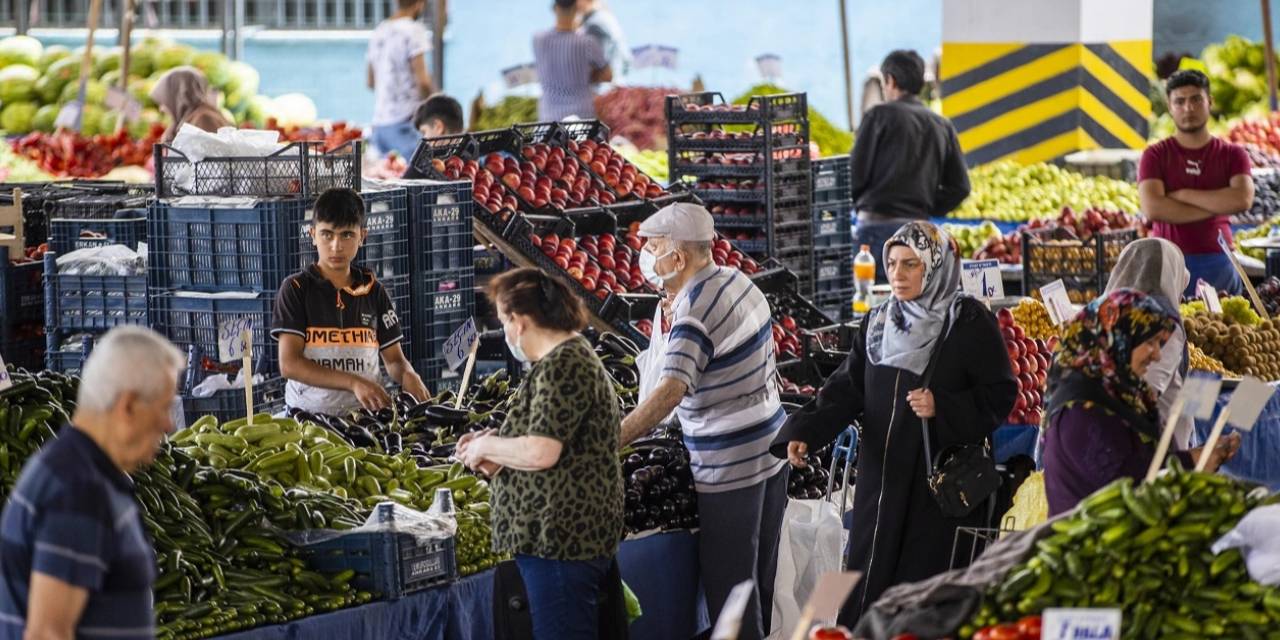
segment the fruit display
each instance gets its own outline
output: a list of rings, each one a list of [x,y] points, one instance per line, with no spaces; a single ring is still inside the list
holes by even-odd
[[[483,165],[524,202],[536,209],[540,209],[549,205],[560,211],[571,208],[609,204],[615,201],[615,197],[599,180],[593,177],[571,158],[566,158],[566,149],[542,144],[524,145],[520,150],[521,160],[495,152],[485,156]]]
[[[641,172],[648,175],[654,180],[665,185],[669,180],[668,154],[664,151],[639,149],[635,145],[627,144],[616,145],[617,150],[628,160],[637,166]]]
[[[1280,156],[1280,114],[1272,114],[1256,118],[1248,118],[1235,123],[1229,130],[1226,137],[1229,141],[1239,144],[1247,145],[1252,149],[1251,156],[1256,159],[1257,154],[1265,154],[1269,156]]]
[[[405,159],[393,152],[374,163],[366,163],[362,165],[363,177],[368,179],[379,180],[396,180],[401,178],[408,169],[408,165]]]
[[[506,128],[516,124],[535,122],[538,120],[537,98],[518,96],[506,96],[495,105],[491,106],[473,103],[469,131],[483,131]]]
[[[647,176],[615,149],[608,145],[589,140],[578,142],[570,140],[567,144],[568,151],[577,154],[584,165],[588,167],[595,176],[603,180],[608,187],[618,194],[620,200],[626,200],[629,194],[638,198],[653,198],[669,195],[667,190]]]
[[[1121,478],[1084,499],[1076,509],[1051,523],[1051,534],[1037,542],[1030,556],[988,587],[981,607],[970,623],[959,630],[960,638],[977,638],[975,630],[1038,613],[1049,607],[1119,607],[1123,615],[1121,638],[1261,638],[1274,631],[1280,612],[1280,591],[1252,581],[1238,548],[1214,554],[1210,546],[1255,507],[1278,501],[1264,490],[1251,491],[1249,485],[1222,475],[1185,471],[1175,462],[1152,482],[1135,486],[1132,478]]]
[[[1012,371],[1019,383],[1019,393],[1007,421],[1010,424],[1040,425],[1042,418],[1042,397],[1056,339],[1042,340],[1029,337],[1009,309],[1001,309],[996,315],[1004,340]]]
[[[617,86],[595,98],[595,108],[598,119],[608,126],[613,137],[620,137],[642,150],[665,150],[667,146],[666,132],[665,96],[681,93],[678,89],[670,88]]]
[[[1237,251],[1242,254],[1258,260],[1266,260],[1266,249],[1244,246],[1244,241],[1247,240],[1268,237],[1276,226],[1280,219],[1274,217],[1260,223],[1255,227],[1238,231],[1233,233]]]
[[[8,182],[17,183],[43,182],[53,179],[51,174],[41,169],[38,164],[23,155],[15,153],[9,145],[0,144],[0,183]]]
[[[620,245],[615,234],[584,235],[580,238],[561,238],[553,232],[545,235],[530,234],[528,242],[541,251],[587,291],[592,292],[602,301],[612,293],[655,293],[640,272],[638,252],[643,243],[635,232],[628,232]]]
[[[1274,317],[1280,315],[1280,279],[1275,276],[1271,276],[1256,287],[1256,291],[1263,304],[1269,316]]]
[[[1188,343],[1188,353],[1189,369],[1209,372],[1218,374],[1225,377],[1240,377],[1234,372],[1227,370],[1221,362],[1205,353],[1201,348],[1194,343]]]
[[[1089,177],[1045,163],[1022,165],[1007,160],[980,166],[970,171],[972,189],[968,198],[948,216],[963,219],[983,219],[1001,222],[1017,222],[1058,216],[1065,206],[1079,211],[1094,208],[1106,211],[1136,212],[1140,210],[1135,184],[1104,177]]]
[[[972,259],[979,260],[997,259],[1001,264],[1022,265],[1022,252],[1021,231],[1016,230],[1005,234],[988,237],[984,244],[972,254]]]
[[[31,161],[41,170],[57,177],[98,178],[120,166],[147,165],[152,158],[152,147],[164,133],[164,125],[154,124],[144,136],[132,137],[124,129],[110,134],[98,134],[90,137],[63,130],[56,133],[31,132],[12,141],[11,146],[14,153]]]
[[[1256,169],[1273,169],[1280,170],[1280,154],[1262,148],[1257,145],[1248,142],[1240,144],[1245,148],[1249,155],[1252,167]]]
[[[634,533],[655,530],[692,529],[698,526],[697,502],[690,465],[689,453],[677,435],[671,438],[659,438],[637,442],[622,452],[621,456],[625,493],[625,523],[628,533]]]
[[[992,240],[1001,236],[999,229],[991,221],[985,221],[979,225],[955,224],[946,224],[942,225],[943,230],[956,241],[961,257],[968,259],[972,258]]]
[[[1223,118],[1266,113],[1267,89],[1267,78],[1265,66],[1265,49],[1263,44],[1234,34],[1228,36],[1224,42],[1207,45],[1198,58],[1210,80],[1214,114]]]
[[[1253,202],[1249,211],[1231,216],[1231,225],[1255,225],[1263,223],[1276,215],[1280,214],[1280,173],[1275,170],[1256,170],[1252,173],[1255,190]]]
[[[1033,339],[1048,341],[1057,337],[1058,333],[1043,302],[1030,298],[1024,298],[1010,310],[1015,323],[1023,329],[1024,335]]]
[[[1246,309],[1220,315],[1201,313],[1184,317],[1184,325],[1190,342],[1198,346],[1209,356],[1220,362],[1225,369],[1269,381],[1280,379],[1280,327],[1272,320],[1257,320],[1250,325],[1244,312],[1253,313],[1242,298],[1229,298],[1223,301],[1224,312],[1231,301],[1233,309],[1243,303]]]
[[[809,106],[808,113],[810,140],[817,145],[822,156],[847,154],[851,151],[854,141],[854,134],[837,126],[817,111],[814,107]],[[752,87],[734,101],[738,105],[746,105],[752,96],[783,94],[790,91],[777,86],[768,84],[762,84]]]
[[[324,151],[331,151],[349,142],[361,140],[364,134],[361,128],[350,124],[344,121],[336,121],[322,125],[309,124],[305,125],[291,124],[282,124],[275,116],[267,118],[260,127],[251,122],[241,122],[240,128],[255,128],[279,132],[281,142],[320,141],[324,142]]]
[[[1042,636],[1042,620],[1040,616],[1026,616],[1015,623],[1006,623],[985,627],[973,633],[972,640],[1040,640]]]

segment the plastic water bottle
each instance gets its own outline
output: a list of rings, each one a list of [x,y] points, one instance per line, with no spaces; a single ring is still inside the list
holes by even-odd
[[[855,289],[852,305],[854,314],[863,314],[869,312],[871,304],[872,286],[874,285],[876,269],[876,262],[869,249],[869,245],[863,244],[854,260],[853,266]]]

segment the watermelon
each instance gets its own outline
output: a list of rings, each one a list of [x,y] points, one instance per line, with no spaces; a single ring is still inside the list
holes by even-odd
[[[38,107],[34,102],[14,102],[6,104],[0,112],[0,127],[12,135],[20,135],[28,133],[32,130]]]
[[[12,65],[24,65],[32,67],[37,66],[43,53],[43,46],[37,39],[23,35],[15,35],[0,40],[0,67],[6,67]]]
[[[210,51],[204,51],[196,54],[192,60],[192,65],[203,72],[211,86],[218,89],[223,89],[230,79],[230,66],[228,60],[221,53]]]
[[[155,69],[159,71],[165,71],[179,66],[190,65],[195,55],[195,50],[190,46],[179,44],[170,44],[157,50],[154,57]]]
[[[0,104],[8,104],[33,100],[36,96],[35,86],[40,77],[39,73],[34,67],[23,64],[13,64],[0,69]]]
[[[53,45],[45,48],[36,66],[42,73],[46,71],[56,62],[70,56],[71,52],[69,48],[61,45]]]
[[[33,128],[36,130],[48,133],[55,131],[55,124],[57,116],[60,110],[60,106],[55,104],[46,104],[38,109],[34,117]]]

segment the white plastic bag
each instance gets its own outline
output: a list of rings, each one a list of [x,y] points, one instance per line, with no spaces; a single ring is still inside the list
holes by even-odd
[[[1280,538],[1277,534],[1280,530],[1280,504],[1256,508],[1245,516],[1235,528],[1226,534],[1213,545],[1212,550],[1216,555],[1232,548],[1240,548],[1250,575],[1256,582],[1271,586],[1280,585]]]
[[[826,500],[792,500],[788,501],[780,534],[776,577],[774,589],[771,638],[787,638],[794,627],[800,623],[802,610],[822,574],[841,570],[842,564],[842,524],[836,505]]]
[[[660,379],[663,366],[663,357],[666,351],[667,337],[663,332],[662,317],[662,306],[660,302],[656,307],[650,339],[649,347],[638,355],[636,361],[637,369],[639,376],[638,401],[642,403],[649,397]]]

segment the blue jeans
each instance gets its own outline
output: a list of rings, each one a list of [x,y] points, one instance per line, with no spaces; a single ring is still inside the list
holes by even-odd
[[[409,121],[397,124],[373,126],[371,140],[381,154],[385,155],[393,151],[397,152],[406,162],[410,160],[422,137],[420,132]]]
[[[534,640],[595,640],[599,633],[599,607],[604,578],[612,562],[611,557],[582,561],[563,561],[516,554],[515,560],[527,590]]]
[[[1185,297],[1192,298],[1196,296],[1196,285],[1198,279],[1202,279],[1220,291],[1225,291],[1232,295],[1240,295],[1243,291],[1243,285],[1229,258],[1224,254],[1219,252],[1211,254],[1189,254],[1185,256],[1185,262],[1190,275],[1190,281],[1184,293]]]
[[[854,233],[854,244],[853,253],[855,257],[860,250],[860,245],[868,245],[870,251],[876,262],[876,283],[882,284],[888,281],[884,270],[883,245],[903,226],[904,222],[864,222],[858,221]]]

